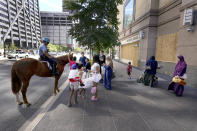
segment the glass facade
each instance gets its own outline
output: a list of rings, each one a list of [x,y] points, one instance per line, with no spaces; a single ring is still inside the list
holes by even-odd
[[[124,6],[124,11],[123,20],[124,24],[123,22],[123,28],[125,28],[126,27],[134,21],[135,9],[135,5],[136,1],[135,3],[136,0],[127,0]]]

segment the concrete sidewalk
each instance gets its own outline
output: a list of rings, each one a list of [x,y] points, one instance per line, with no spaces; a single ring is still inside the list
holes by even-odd
[[[196,89],[186,88],[183,97],[176,97],[173,93],[166,90],[169,82],[164,79],[159,79],[159,84],[157,88],[152,88],[148,87],[136,82],[136,80],[140,75],[141,71],[133,68],[132,76],[131,80],[127,79],[126,70],[126,65],[114,62],[114,68],[116,76],[112,83],[112,91],[105,90],[101,84],[99,86],[99,100],[96,102],[91,102],[90,99],[91,95],[89,89],[87,92],[87,98],[84,100],[79,98],[79,104],[69,108],[67,106],[68,96],[69,90],[67,87],[62,94],[56,101],[40,122],[36,126],[33,130],[36,131],[197,131],[197,106],[196,101],[197,97],[197,93]]]

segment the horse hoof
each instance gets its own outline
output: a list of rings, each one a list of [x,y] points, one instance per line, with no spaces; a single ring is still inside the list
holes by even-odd
[[[22,105],[24,103],[22,102],[18,102],[18,105]]]
[[[59,91],[61,90],[57,89],[58,92],[61,92]]]

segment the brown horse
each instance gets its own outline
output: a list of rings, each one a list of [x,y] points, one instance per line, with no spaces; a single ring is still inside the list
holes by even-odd
[[[16,96],[16,100],[19,105],[23,104],[23,102],[28,106],[32,105],[28,102],[28,101],[26,97],[26,92],[29,85],[30,80],[33,75],[39,76],[42,77],[52,77],[51,73],[48,67],[46,62],[42,62],[38,60],[30,58],[25,58],[27,59],[22,59],[14,63],[11,70],[11,83],[12,91]],[[59,89],[57,87],[59,78],[60,78],[64,70],[64,67],[69,61],[68,57],[72,58],[73,56],[74,55],[70,54],[68,55],[67,55],[55,58],[57,63],[57,68],[59,72],[59,75],[54,76],[55,78],[55,84],[54,91],[54,95],[56,95],[56,91],[60,92],[59,91]],[[22,103],[19,99],[19,91],[21,91],[23,97],[23,101]]]

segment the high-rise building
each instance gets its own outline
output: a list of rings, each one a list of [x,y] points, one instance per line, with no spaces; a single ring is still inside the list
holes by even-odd
[[[55,44],[59,44],[65,46],[71,46],[69,45],[73,44],[73,39],[69,36],[68,32],[70,29],[72,25],[72,21],[67,17],[69,17],[69,13],[67,12],[49,12],[41,11],[41,18],[42,36],[44,37],[48,37],[50,39],[51,43]]]
[[[41,37],[40,18],[39,4],[38,0],[1,0],[0,3],[0,37],[1,43],[9,44],[14,43],[17,47],[22,48],[34,48],[38,47],[39,41]]]

